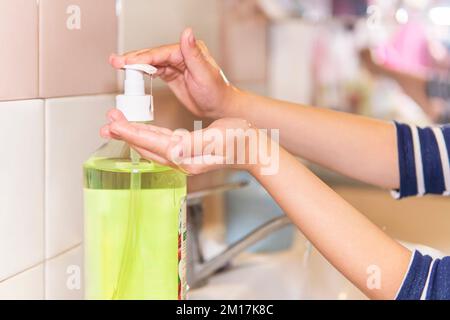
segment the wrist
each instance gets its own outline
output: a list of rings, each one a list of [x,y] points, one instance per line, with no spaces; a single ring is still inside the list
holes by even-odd
[[[235,118],[239,118],[239,106],[241,105],[241,101],[243,97],[244,93],[237,88],[230,84],[225,87],[224,95],[217,112],[216,117],[217,119],[222,118],[229,118],[231,117]]]
[[[244,169],[256,178],[258,179],[263,176],[277,175],[279,172],[280,158],[282,151],[277,139],[274,140],[270,131],[254,129],[257,131],[258,143],[255,145],[249,145],[247,152],[247,159],[254,159],[253,161],[249,161]]]
[[[245,171],[246,171],[251,175],[258,180],[261,175],[262,169],[261,165],[258,163],[254,164],[250,164],[246,166]]]

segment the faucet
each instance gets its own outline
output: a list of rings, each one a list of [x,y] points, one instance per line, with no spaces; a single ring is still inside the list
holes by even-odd
[[[230,183],[213,187],[205,190],[201,190],[187,195],[187,232],[188,236],[187,245],[187,283],[191,289],[198,288],[206,284],[210,276],[226,268],[233,258],[254,244],[271,234],[291,224],[291,222],[288,217],[284,216],[277,217],[257,227],[240,239],[236,241],[214,257],[206,261],[203,255],[201,244],[199,238],[199,232],[201,228],[203,215],[203,198],[213,194],[218,194],[242,188],[248,185],[248,181],[243,180],[235,183]]]

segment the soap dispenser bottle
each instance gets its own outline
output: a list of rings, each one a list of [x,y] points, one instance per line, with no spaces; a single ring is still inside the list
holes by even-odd
[[[186,290],[185,262],[186,220],[186,176],[179,171],[141,158],[138,153],[123,141],[111,140],[94,153],[84,164],[85,246],[85,298],[90,299],[184,299]],[[144,74],[152,75],[157,71],[154,67],[147,65],[125,65],[124,94],[116,97],[117,106],[129,121],[146,123],[153,120],[153,96],[145,94]]]

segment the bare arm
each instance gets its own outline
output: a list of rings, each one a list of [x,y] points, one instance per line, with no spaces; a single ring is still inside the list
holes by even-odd
[[[399,187],[399,176],[395,127],[390,123],[350,114],[295,104],[267,98],[236,90],[235,97],[230,107],[226,109],[226,116],[243,118],[261,128],[275,128],[280,129],[281,144],[292,153],[345,175],[380,187],[393,189]]]
[[[211,118],[236,117],[246,119],[260,128],[280,128],[281,142],[290,152],[348,176],[385,188],[399,188],[399,175],[397,161],[396,136],[394,126],[385,122],[347,114],[284,102],[255,95],[237,90],[223,79],[221,71],[209,53],[204,43],[195,40],[192,30],[188,29],[183,32],[179,44],[170,45],[131,52],[121,56],[112,56],[110,61],[114,67],[121,68],[126,64],[141,63],[152,64],[158,68],[158,75],[164,80],[183,104],[194,114]]]
[[[270,154],[271,162],[239,164],[235,161],[214,163],[189,161],[195,154],[184,151],[182,160],[175,164],[172,159],[172,155],[179,155],[176,145],[181,146],[180,150],[191,150],[193,144],[195,133],[189,134],[185,140],[174,139],[170,130],[138,124],[132,124],[126,121],[121,113],[114,109],[108,116],[112,122],[102,129],[102,133],[105,137],[122,139],[126,141],[145,158],[165,164],[182,168],[185,172],[193,174],[212,170],[226,166],[247,170],[259,180],[294,223],[326,258],[331,263],[370,298],[381,299],[390,299],[394,298],[408,267],[411,253],[385,234],[326,185],[306,168],[294,157],[282,148],[277,152]],[[249,126],[245,120],[235,119],[222,119],[216,121],[203,131],[204,135],[210,130],[218,131],[225,137],[227,130],[235,129],[248,130],[258,130]],[[217,141],[221,148],[213,148],[215,157],[230,159],[221,143]],[[253,149],[248,143],[245,149],[236,149],[247,154],[258,152],[265,153],[263,149]],[[369,276],[378,277],[379,286],[372,287],[367,285]],[[196,152],[206,158],[209,154],[205,148]],[[279,169],[265,176],[267,166]],[[269,140],[271,151],[274,142]],[[209,141],[204,147],[209,146]]]
[[[279,171],[276,175],[261,175],[258,169],[254,168],[250,171],[268,191],[294,223],[324,256],[332,264],[355,285],[371,299],[394,299],[409,265],[411,252],[386,235],[364,216],[344,200],[301,164],[287,152],[281,149]],[[367,287],[367,281],[372,270],[380,271],[380,289]]]

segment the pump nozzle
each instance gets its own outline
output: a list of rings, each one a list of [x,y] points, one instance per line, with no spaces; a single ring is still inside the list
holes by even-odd
[[[140,71],[149,75],[152,75],[156,73],[157,71],[157,70],[154,66],[146,64],[134,64],[130,65],[126,65],[122,68],[126,70],[131,70]]]
[[[156,68],[150,65],[142,64],[135,64],[131,65],[126,65],[122,68],[125,70],[124,94],[116,97],[117,108],[123,112],[127,120],[137,122],[153,121],[153,96],[145,94],[145,89],[144,74],[147,74],[151,76],[157,72]]]

